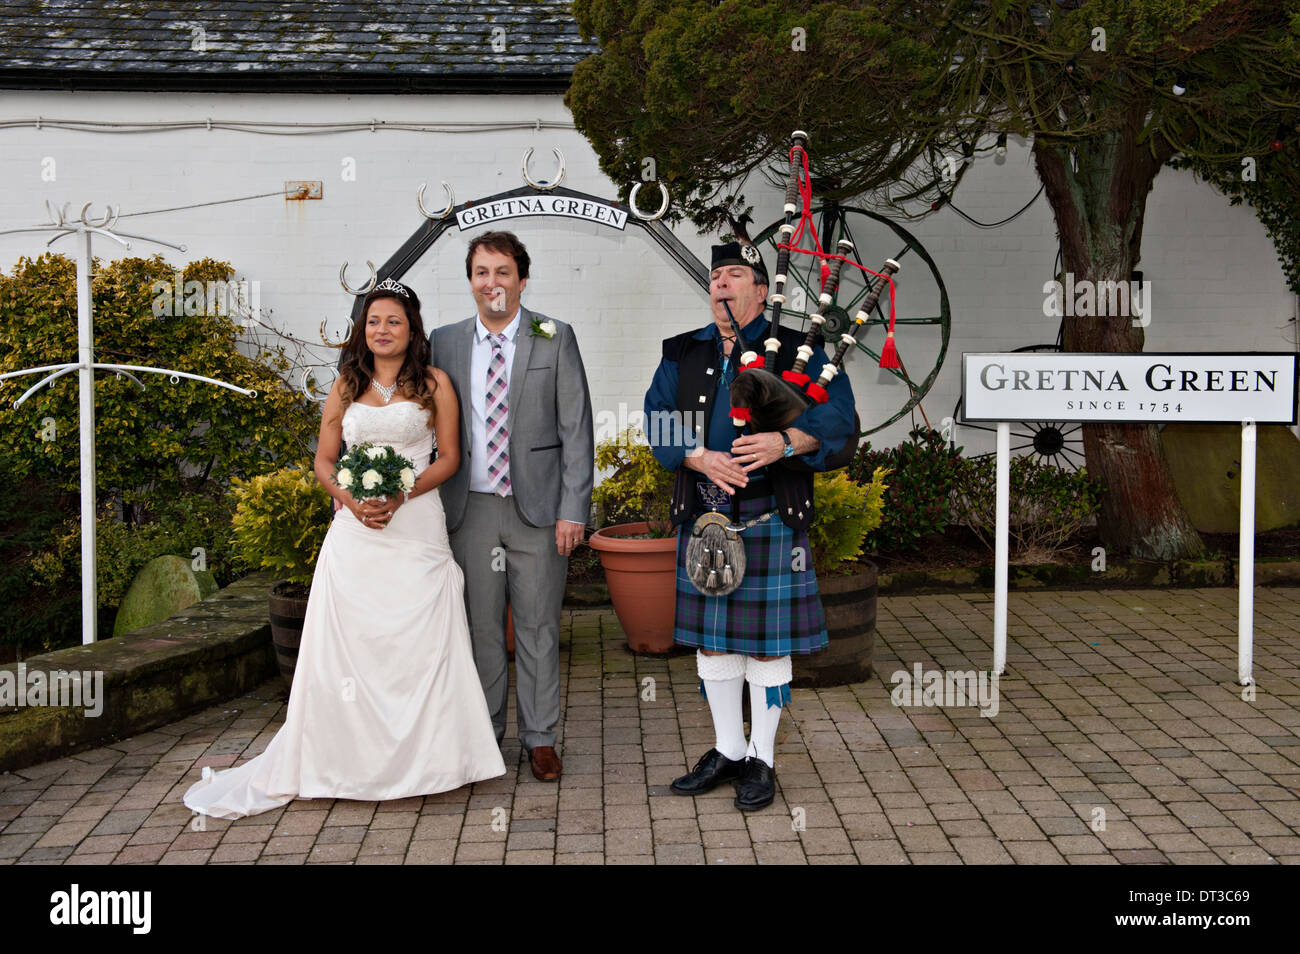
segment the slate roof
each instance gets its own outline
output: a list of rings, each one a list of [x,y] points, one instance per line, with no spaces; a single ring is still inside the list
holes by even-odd
[[[560,91],[566,88],[574,65],[598,48],[582,41],[566,0],[516,3],[482,0],[454,2],[393,2],[206,0],[182,3],[157,0],[0,0],[0,87],[25,88],[352,92]],[[201,29],[203,50],[195,50],[196,27]]]

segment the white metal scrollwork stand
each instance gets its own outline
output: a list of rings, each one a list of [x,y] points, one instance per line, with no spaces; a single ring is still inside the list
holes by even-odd
[[[85,203],[77,220],[68,218],[67,204],[56,210],[46,201],[53,222],[45,225],[0,231],[0,235],[33,232],[56,232],[47,245],[69,235],[76,235],[77,258],[78,346],[77,361],[0,374],[0,379],[49,372],[13,403],[16,408],[40,388],[75,370],[78,374],[79,388],[82,590],[82,642],[87,645],[96,641],[97,594],[94,415],[94,370],[110,370],[126,376],[143,390],[145,386],[131,372],[164,374],[177,384],[182,377],[226,388],[254,398],[258,392],[206,377],[172,369],[94,362],[93,357],[91,274],[91,234],[103,235],[130,250],[131,244],[125,239],[136,239],[186,252],[186,247],[145,236],[114,231],[120,210],[110,206],[101,221],[93,221],[88,215],[91,203]]]

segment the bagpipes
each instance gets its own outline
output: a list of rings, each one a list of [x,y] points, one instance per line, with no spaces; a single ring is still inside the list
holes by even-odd
[[[777,265],[771,293],[771,335],[764,341],[765,355],[748,350],[740,356],[739,371],[730,386],[731,416],[738,437],[747,423],[756,432],[775,432],[788,427],[810,407],[829,401],[828,389],[887,284],[890,290],[890,323],[880,366],[897,369],[900,365],[894,343],[894,289],[892,276],[899,271],[899,263],[888,258],[880,272],[872,272],[848,257],[855,252],[852,242],[840,240],[835,256],[822,251],[812,221],[812,193],[806,148],[807,134],[797,130],[791,136],[790,171],[785,190],[784,223],[780,226]],[[701,594],[712,597],[728,595],[740,586],[746,571],[745,549],[738,534],[776,515],[774,510],[742,523],[738,493],[732,496],[730,518],[714,510],[698,516],[687,539],[684,562],[687,577]],[[791,369],[776,374],[780,352],[780,320],[785,300],[785,287],[792,252],[815,255],[822,261],[818,305]],[[875,278],[850,328],[841,334],[837,350],[814,381],[805,371],[816,345],[846,262]],[[826,459],[827,470],[847,466],[856,451],[860,424],[855,413],[853,434],[842,449]],[[732,223],[744,260],[752,264],[762,261],[739,223]],[[722,300],[737,343],[745,341],[727,300]],[[797,245],[806,226],[815,249],[804,249]],[[808,469],[792,456],[781,461],[785,466]]]
[[[806,147],[808,134],[798,129],[791,134],[790,170],[785,189],[784,222],[779,228],[778,257],[771,295],[771,326],[764,357],[750,350],[741,355],[740,370],[730,389],[732,422],[739,428],[749,422],[756,432],[780,431],[791,424],[810,407],[828,401],[828,387],[839,372],[858,332],[867,322],[887,284],[890,291],[890,321],[879,367],[900,368],[894,338],[894,287],[892,276],[900,270],[899,262],[887,258],[879,273],[869,270],[848,256],[855,254],[853,243],[842,238],[837,244],[837,254],[831,256],[821,248],[812,219],[812,192]],[[775,374],[781,345],[779,338],[780,318],[786,300],[785,287],[792,252],[814,255],[822,260],[819,299],[806,336],[791,369]],[[839,345],[814,382],[805,371],[826,319],[826,313],[838,286],[845,262],[880,281],[869,279],[870,288],[850,327],[841,334]],[[827,460],[827,470],[845,466],[856,452],[859,423],[855,417],[854,434],[845,447]],[[797,245],[806,227],[815,249],[804,249]],[[723,301],[738,341],[742,341],[737,323],[727,303]]]

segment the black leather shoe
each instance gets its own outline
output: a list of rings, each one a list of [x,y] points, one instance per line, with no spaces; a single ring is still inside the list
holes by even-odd
[[[745,759],[733,760],[726,758],[715,748],[709,750],[696,764],[692,772],[677,779],[670,786],[674,793],[682,795],[698,795],[708,792],[723,782],[739,778],[745,763]]]
[[[736,783],[737,795],[734,803],[735,807],[743,811],[752,811],[764,808],[773,802],[776,790],[774,770],[761,759],[756,757],[745,760],[741,776]]]

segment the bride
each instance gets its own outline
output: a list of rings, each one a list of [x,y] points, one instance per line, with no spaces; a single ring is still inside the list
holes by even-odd
[[[188,789],[183,800],[192,811],[230,819],[264,812],[298,798],[392,799],[447,791],[506,772],[473,660],[463,595],[464,578],[451,553],[438,488],[459,466],[459,406],[447,374],[428,365],[429,348],[414,290],[387,279],[366,296],[363,320],[352,329],[338,377],[325,403],[314,470],[323,485],[340,504],[319,555],[308,602],[298,660],[284,724],[262,754],[239,767],[206,776]],[[352,446],[364,442],[390,445],[421,471],[412,490],[386,502],[359,502],[331,478],[343,438]],[[429,465],[437,433],[437,460]]]

